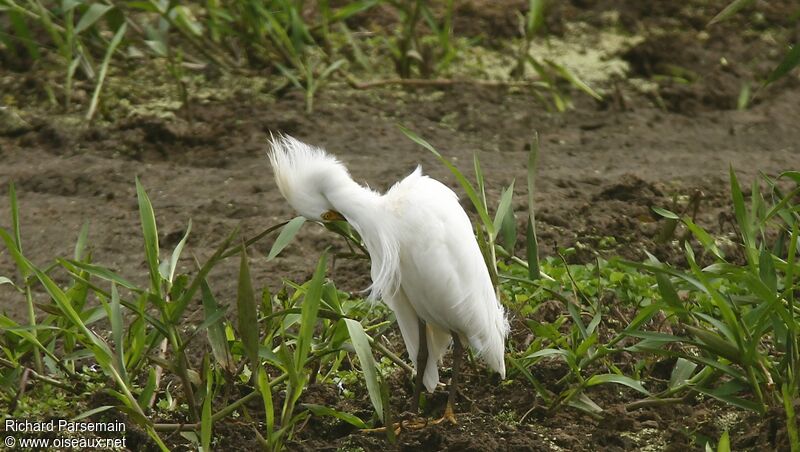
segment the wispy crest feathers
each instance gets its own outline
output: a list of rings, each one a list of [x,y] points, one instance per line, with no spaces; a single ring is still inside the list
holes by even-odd
[[[370,254],[372,283],[367,289],[371,301],[376,301],[385,295],[394,293],[399,285],[399,248],[393,225],[388,223],[388,216],[382,213],[381,195],[353,181],[344,165],[336,158],[320,148],[308,145],[290,136],[281,134],[277,136],[271,135],[269,142],[271,149],[268,156],[275,175],[275,179],[282,196],[302,215],[313,220],[320,220],[319,216],[327,210],[331,209],[341,213],[361,236]]]

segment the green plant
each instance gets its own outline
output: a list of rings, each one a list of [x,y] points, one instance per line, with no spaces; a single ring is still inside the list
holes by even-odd
[[[389,0],[387,3],[394,7],[400,16],[400,26],[394,38],[385,40],[398,75],[403,78],[411,78],[414,74],[414,68],[419,76],[425,78],[441,72],[446,69],[457,55],[457,49],[453,39],[453,24],[454,0],[447,0],[444,5],[443,17],[438,19],[427,3],[421,0]],[[430,31],[427,35],[422,33],[420,25],[423,21]]]
[[[800,64],[800,43],[795,43],[789,45],[785,54],[781,61],[764,80],[763,86],[770,84],[787,75],[796,67]],[[727,6],[711,19],[707,26],[711,26],[715,24],[729,19],[737,13],[756,2],[753,0],[733,0]],[[800,21],[800,10],[793,15],[795,21]]]
[[[370,331],[381,333],[386,326],[379,309],[366,319],[372,323],[365,329],[350,316],[365,316],[364,302],[346,299],[324,276],[326,261],[324,254],[311,281],[301,285],[286,282],[295,292],[290,296],[285,289],[273,297],[266,289],[258,304],[250,280],[246,247],[281,229],[267,258],[272,259],[285,248],[302,226],[302,218],[280,224],[234,246],[235,231],[221,243],[214,254],[191,276],[177,272],[177,265],[192,228],[190,222],[181,240],[166,259],[161,259],[155,215],[147,194],[137,178],[136,182],[149,285],[141,288],[106,267],[91,262],[91,254],[87,252],[88,227],[82,228],[73,259],[58,259],[44,270],[30,262],[22,252],[17,200],[13,184],[10,188],[12,232],[0,229],[0,237],[20,270],[20,280],[0,277],[0,284],[11,284],[29,301],[29,325],[21,325],[8,317],[0,315],[0,379],[10,388],[19,387],[18,380],[32,377],[38,382],[79,394],[86,385],[101,386],[120,403],[91,408],[77,417],[89,417],[111,408],[125,412],[131,421],[141,426],[161,449],[168,448],[159,433],[189,428],[195,432],[187,435],[199,448],[209,449],[214,423],[243,408],[246,402],[260,396],[265,402],[267,429],[262,442],[272,450],[280,450],[299,423],[311,414],[336,417],[364,429],[370,423],[332,408],[298,403],[308,383],[327,381],[337,375],[340,366],[353,352],[358,356],[379,423],[389,418],[389,409],[381,392],[386,390],[372,356]],[[206,277],[220,261],[240,255],[239,283],[237,292],[238,334],[226,319],[227,310],[218,305]],[[196,327],[187,325],[186,308],[197,294],[203,302],[202,320]],[[162,424],[153,419],[162,410],[175,411],[189,420],[184,424]],[[204,332],[212,353],[198,357],[188,352]],[[248,394],[229,403],[231,383],[255,386]],[[96,363],[113,385],[108,386],[80,364],[88,360]],[[49,294],[51,305],[33,305],[30,293],[41,287]],[[54,282],[54,273],[65,274],[72,284],[65,290]],[[279,390],[287,393],[277,417],[272,404]],[[180,381],[181,399],[177,400],[166,380]],[[94,331],[105,321],[110,327],[108,340]],[[12,390],[2,389],[0,395],[12,401],[18,398]],[[33,361],[36,369],[23,374],[29,360]],[[221,395],[224,406],[214,400]]]
[[[40,0],[29,0],[21,5],[14,0],[1,0],[0,5],[0,13],[7,13],[13,25],[13,33],[1,35],[8,48],[16,48],[14,40],[19,39],[26,50],[26,57],[34,61],[41,59],[43,55],[42,49],[49,50],[54,48],[58,66],[64,69],[63,104],[66,109],[70,108],[72,97],[72,89],[77,70],[80,69],[84,77],[95,81],[95,89],[86,117],[90,120],[94,114],[111,59],[126,32],[125,18],[119,9],[112,5],[87,1],[78,1],[66,2],[55,8],[47,7]],[[99,67],[95,64],[93,50],[104,50],[104,56]],[[101,31],[107,28],[115,31],[111,40],[106,40]],[[48,41],[36,41],[41,29],[48,36]],[[49,88],[53,102],[57,102],[51,88]]]
[[[793,403],[798,398],[798,323],[800,316],[795,301],[798,284],[798,233],[800,229],[800,216],[795,200],[800,191],[800,172],[787,172],[774,179],[762,174],[761,180],[768,188],[765,196],[757,179],[750,189],[751,203],[748,207],[736,176],[731,168],[730,178],[733,207],[741,240],[733,258],[726,256],[709,233],[689,219],[661,209],[656,210],[661,216],[681,222],[694,236],[704,257],[714,262],[701,269],[694,248],[687,242],[685,248],[689,270],[685,271],[663,264],[652,258],[650,263],[630,265],[653,272],[657,275],[662,308],[678,319],[685,334],[632,333],[643,340],[633,348],[679,357],[702,368],[688,389],[716,398],[738,407],[763,413],[771,406],[784,407],[792,450],[800,450]],[[795,184],[785,195],[779,183],[784,181]],[[667,346],[677,343],[683,346],[677,349]]]

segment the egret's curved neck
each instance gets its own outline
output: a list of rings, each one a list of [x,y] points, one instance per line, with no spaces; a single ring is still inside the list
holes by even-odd
[[[346,176],[330,179],[324,193],[333,207],[342,214],[360,235],[364,242],[371,258],[371,275],[373,283],[370,287],[370,299],[375,300],[394,293],[399,285],[400,281],[399,256],[398,238],[388,214],[382,210],[382,195],[366,187],[360,185]]]
[[[368,229],[372,219],[376,217],[378,206],[381,196],[380,194],[358,184],[346,175],[338,175],[326,181],[323,193],[336,211],[340,213],[354,226],[363,234],[360,229],[364,227]]]

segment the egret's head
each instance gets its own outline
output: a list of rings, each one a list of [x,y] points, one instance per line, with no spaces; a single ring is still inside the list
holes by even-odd
[[[269,158],[279,190],[292,207],[301,215],[311,220],[324,221],[344,220],[343,216],[336,210],[325,195],[328,190],[345,180],[350,180],[347,169],[334,157],[329,155],[319,148],[308,145],[297,140],[290,136],[282,135],[270,139],[271,152]]]

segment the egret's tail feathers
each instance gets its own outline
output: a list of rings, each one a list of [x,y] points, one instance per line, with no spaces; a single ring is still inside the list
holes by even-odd
[[[498,301],[495,293],[491,292],[485,296],[489,297],[486,303],[486,310],[485,314],[488,321],[484,323],[484,328],[469,338],[469,342],[482,358],[488,366],[500,374],[502,378],[505,378],[505,343],[509,330],[509,326],[504,309]]]

